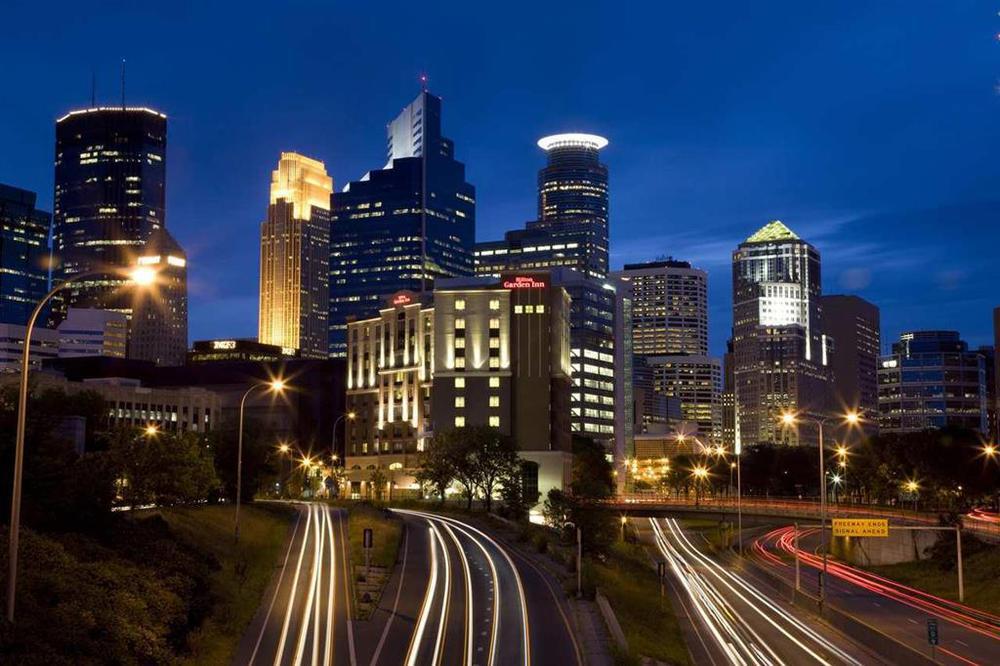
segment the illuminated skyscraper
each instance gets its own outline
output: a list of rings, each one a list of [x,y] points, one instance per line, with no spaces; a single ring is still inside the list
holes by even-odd
[[[132,289],[132,318],[128,349],[128,358],[151,361],[158,365],[175,366],[184,364],[187,349],[188,321],[187,277],[187,258],[185,252],[171,235],[162,227],[153,232],[137,259],[138,265],[150,267],[158,273],[156,283],[149,289]]]
[[[48,236],[50,224],[50,215],[35,208],[36,195],[32,192],[0,184],[0,323],[24,326],[35,306],[44,296],[48,290]]]
[[[302,357],[323,358],[328,357],[329,251],[330,198],[333,187],[332,178],[328,176],[323,163],[293,152],[282,152],[277,169],[273,170],[267,219],[261,226],[259,339],[261,343],[301,349]]]
[[[830,406],[830,373],[827,360],[828,344],[822,328],[820,256],[816,248],[801,239],[780,221],[772,221],[741,243],[733,253],[733,353],[736,408],[740,441],[743,447],[762,442],[817,443],[816,432],[805,424],[796,429],[781,428],[780,417],[784,410],[805,410],[826,411]]]
[[[146,108],[110,107],[71,111],[56,122],[54,212],[53,228],[54,282],[82,274],[97,271],[97,275],[61,292],[61,313],[67,306],[116,310],[131,316],[131,291],[123,288],[125,279],[106,270],[130,267],[154,231],[165,226],[166,142],[167,120],[165,114]]]
[[[476,245],[477,275],[495,275],[507,270],[532,270],[563,267],[574,268],[589,277],[604,279],[608,272],[608,168],[599,161],[599,151],[608,144],[607,139],[595,135],[571,133],[543,137],[537,145],[547,152],[548,162],[538,173],[538,218],[527,223],[525,229],[509,231],[502,240],[481,242]]]
[[[364,319],[376,315],[384,298],[403,289],[420,293],[430,291],[434,278],[470,276],[474,273],[475,188],[465,181],[465,166],[454,158],[454,143],[441,135],[441,99],[424,91],[387,126],[388,164],[382,169],[371,171],[333,195],[330,246],[330,272],[329,327],[330,353],[342,357],[346,352],[346,329],[348,316]]]

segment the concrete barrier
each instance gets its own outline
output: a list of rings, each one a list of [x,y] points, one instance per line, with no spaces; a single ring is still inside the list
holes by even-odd
[[[626,652],[628,651],[628,645],[624,633],[608,600],[598,588],[595,596],[596,602],[610,634],[620,649]]]

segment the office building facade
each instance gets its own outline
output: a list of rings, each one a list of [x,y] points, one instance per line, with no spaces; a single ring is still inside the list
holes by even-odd
[[[680,402],[681,422],[675,429],[681,434],[695,437],[706,446],[717,446],[722,444],[722,368],[719,359],[700,355],[645,356],[646,361],[653,371],[655,391]]]
[[[55,177],[52,248],[54,263],[52,279],[56,282],[95,273],[60,293],[61,314],[68,306],[116,310],[132,316],[132,297],[121,272],[132,267],[152,233],[166,224],[165,212],[167,118],[164,114],[145,108],[112,107],[71,111],[56,122]]]
[[[14,324],[0,324],[0,373],[16,373],[20,371],[26,330],[25,326]],[[44,360],[58,358],[59,350],[59,333],[52,329],[36,326],[32,333],[29,367],[33,370],[40,368]]]
[[[195,341],[192,345],[192,349],[187,353],[186,364],[218,363],[235,362],[277,362],[296,359],[300,358],[300,351],[292,347],[283,347],[261,343],[255,340],[239,339],[216,339]]]
[[[187,256],[183,249],[164,227],[159,227],[153,231],[136,260],[136,264],[155,270],[157,277],[155,283],[147,289],[132,289],[132,309],[131,327],[128,346],[128,358],[150,361],[160,366],[182,365],[187,352],[188,322]]]
[[[622,270],[614,272],[614,276],[628,282],[632,289],[633,311],[632,322],[634,351],[639,355],[708,355],[708,281],[706,272],[692,267],[689,262],[668,259],[642,263],[626,264]]]
[[[744,447],[759,443],[818,444],[818,437],[814,428],[804,425],[794,428],[782,427],[780,415],[785,411],[826,411],[830,406],[830,370],[828,364],[828,345],[822,326],[820,255],[816,248],[800,238],[780,221],[772,221],[745,240],[733,253],[733,361],[739,440]]]
[[[476,270],[478,275],[496,275],[505,271],[529,271],[563,267],[577,270],[589,277],[603,279],[608,275],[608,243],[609,215],[608,168],[599,161],[599,151],[609,144],[606,138],[595,135],[573,133],[549,136],[539,140],[537,145],[547,152],[547,165],[538,172],[538,211],[536,220],[527,222],[526,228],[507,232],[502,240],[481,242],[476,245]]]
[[[60,358],[95,356],[105,356],[119,358],[126,358],[129,325],[127,317],[120,312],[83,308],[70,308],[65,319],[58,325],[59,349],[58,354]]]
[[[330,251],[330,307],[329,312],[330,354],[345,356],[347,317],[362,319],[376,315],[384,298],[399,291],[430,292],[436,278],[473,275],[474,271],[475,217],[475,188],[466,181],[465,166],[454,158],[454,143],[441,134],[441,99],[424,91],[388,125],[388,164],[382,169],[372,171],[332,195]]]
[[[282,152],[277,168],[272,173],[267,219],[261,226],[259,315],[258,339],[261,343],[301,349],[303,358],[327,358],[329,348],[329,269],[330,199],[333,189],[333,180],[327,175],[324,163],[293,152]]]
[[[48,290],[48,274],[49,256],[48,241],[51,218],[48,213],[36,209],[36,193],[0,184],[0,324],[26,325],[32,312]]]
[[[957,331],[913,331],[903,333],[892,346],[892,353],[881,357],[879,372],[879,424],[881,433],[910,432],[951,427],[973,429],[985,434],[988,430],[986,374],[984,357],[978,351],[970,350]]]
[[[853,432],[852,436],[877,434],[879,404],[878,395],[878,372],[881,349],[880,326],[880,312],[877,306],[859,297],[851,295],[826,295],[821,297],[825,333],[833,342],[833,349],[829,359],[833,378],[832,406],[841,411],[856,411],[862,415],[864,427]]]

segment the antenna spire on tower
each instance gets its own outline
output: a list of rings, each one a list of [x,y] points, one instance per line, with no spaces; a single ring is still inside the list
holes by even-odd
[[[124,57],[121,62],[121,106],[124,111],[125,108],[125,68],[126,62]]]
[[[425,93],[427,92],[427,86],[428,78],[426,73],[422,73],[419,78],[421,85],[421,91]]]
[[[92,67],[91,104],[91,108],[96,108],[96,72]]]

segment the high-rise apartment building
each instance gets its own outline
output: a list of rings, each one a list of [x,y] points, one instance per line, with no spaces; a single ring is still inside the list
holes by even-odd
[[[116,310],[132,316],[132,296],[120,271],[131,267],[154,231],[165,226],[166,147],[167,121],[165,114],[146,108],[102,107],[72,111],[56,121],[55,177],[53,231],[53,280],[57,282],[85,274],[94,274],[60,293],[62,314],[67,306]]]
[[[879,402],[878,397],[878,369],[881,350],[880,339],[880,312],[877,306],[859,297],[851,295],[826,295],[821,297],[824,331],[833,342],[833,351],[829,358],[833,377],[832,407],[842,410],[858,411],[862,415],[865,428],[854,432],[872,434],[877,431]]]
[[[454,158],[454,143],[441,135],[441,99],[424,91],[388,125],[387,166],[369,173],[332,195],[330,250],[329,352],[340,357],[346,353],[346,332],[348,316],[363,319],[376,315],[384,298],[399,291],[430,292],[435,278],[473,275],[474,271],[475,215],[475,188],[466,181],[465,166]]]
[[[781,427],[781,414],[785,411],[826,411],[830,406],[828,348],[822,325],[820,255],[816,248],[800,238],[780,221],[772,221],[745,240],[733,253],[733,360],[739,440],[743,447],[763,442],[818,443],[817,432],[805,423],[794,429]]]
[[[599,161],[599,151],[608,144],[607,139],[595,135],[572,133],[543,137],[537,144],[547,153],[548,163],[538,174],[538,218],[528,222],[525,229],[509,231],[502,240],[476,243],[477,275],[495,275],[507,270],[541,270],[560,267],[574,268],[589,277],[604,279],[608,273],[608,168]]]
[[[639,355],[708,355],[708,281],[706,272],[692,267],[689,262],[668,259],[644,263],[627,264],[613,275],[630,283],[633,301],[632,327],[634,351]]]
[[[953,427],[975,429],[985,434],[988,429],[986,402],[987,398],[985,360],[979,352],[969,348],[956,331],[914,331],[903,333],[892,346],[892,353],[881,357],[879,372],[879,407],[880,431],[884,433],[920,431],[925,429]]]
[[[50,214],[36,209],[36,193],[0,184],[0,324],[25,325],[34,309],[48,291],[48,269],[49,259],[48,240],[50,224]]]
[[[330,199],[334,185],[322,162],[293,152],[282,152],[277,168],[272,173],[267,219],[261,226],[259,317],[258,338],[261,343],[300,349],[304,358],[327,358],[329,348],[329,275]]]
[[[138,265],[151,268],[157,272],[156,283],[148,289],[133,289],[131,301],[132,318],[128,349],[128,358],[149,361],[162,366],[183,365],[187,350],[188,327],[187,256],[181,247],[164,227],[154,230],[136,259]]]
[[[82,308],[70,308],[65,319],[58,326],[59,348],[58,354],[60,358],[96,356],[105,356],[117,358],[126,358],[129,323],[126,316],[120,312]]]

